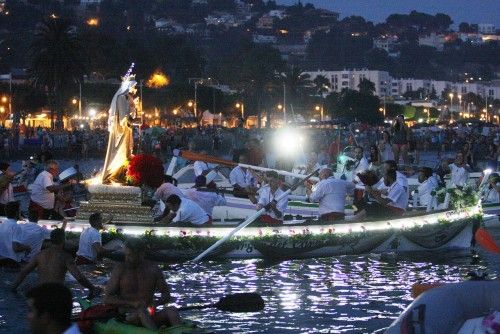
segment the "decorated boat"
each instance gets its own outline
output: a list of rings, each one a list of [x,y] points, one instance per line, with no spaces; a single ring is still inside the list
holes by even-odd
[[[386,219],[375,221],[330,223],[307,219],[286,221],[284,225],[274,226],[254,223],[241,231],[210,255],[213,258],[299,258],[333,256],[354,254],[396,252],[429,251],[448,249],[466,249],[470,247],[474,229],[478,227],[482,218],[478,206],[457,211],[444,211],[395,219]],[[108,232],[103,233],[103,242],[114,240],[123,240],[131,235],[144,239],[150,248],[149,258],[159,261],[171,262],[191,260],[234,229],[237,222],[216,223],[209,227],[198,227],[190,225],[176,226],[148,223],[134,224],[116,222],[108,225]],[[68,243],[77,246],[80,232],[88,226],[88,222],[76,220],[67,224]],[[123,256],[120,250],[110,256],[115,259],[119,259]],[[52,228],[51,222],[40,222],[47,227]]]

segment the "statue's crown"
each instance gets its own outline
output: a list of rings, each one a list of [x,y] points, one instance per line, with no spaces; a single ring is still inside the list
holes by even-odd
[[[133,70],[135,66],[135,63],[131,63],[131,65],[125,75],[121,78],[123,82],[124,81],[130,81],[135,80],[135,74],[132,74]]]

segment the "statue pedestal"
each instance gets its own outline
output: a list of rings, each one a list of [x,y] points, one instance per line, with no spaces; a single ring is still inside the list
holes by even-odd
[[[87,220],[92,213],[98,212],[103,214],[104,220],[110,215],[114,216],[113,221],[119,223],[152,223],[153,219],[150,207],[141,205],[141,189],[137,187],[117,185],[90,185],[88,189],[90,193],[91,197],[90,201],[81,201],[76,219],[81,220]]]

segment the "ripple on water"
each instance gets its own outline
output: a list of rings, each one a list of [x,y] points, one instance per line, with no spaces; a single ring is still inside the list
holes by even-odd
[[[464,279],[469,270],[485,269],[494,277],[500,273],[500,258],[479,251],[479,259],[475,259],[467,252],[422,253],[406,255],[383,255],[345,256],[333,258],[310,259],[273,262],[258,260],[228,261],[219,262],[209,261],[194,265],[181,265],[172,270],[165,266],[165,273],[177,306],[204,303],[215,303],[222,296],[234,293],[256,291],[262,295],[266,303],[265,311],[257,313],[225,313],[215,309],[184,311],[183,316],[221,333],[380,333],[381,329],[388,326],[411,301],[410,290],[415,282],[456,282]],[[25,322],[26,305],[21,295],[12,294],[5,288],[17,273],[0,268],[0,333],[27,333],[27,326]],[[93,282],[104,284],[107,279],[106,273],[110,272],[111,263],[107,263],[96,271],[87,272]],[[75,295],[80,296],[84,294],[73,279],[69,283]],[[30,276],[25,287],[34,284],[35,278]]]

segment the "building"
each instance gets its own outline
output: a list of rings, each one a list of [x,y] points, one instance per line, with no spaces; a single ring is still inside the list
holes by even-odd
[[[271,17],[276,18],[280,20],[284,19],[286,16],[285,10],[278,9],[276,10],[270,10],[268,14],[267,15]]]
[[[264,15],[257,20],[256,28],[258,29],[265,30],[269,30],[273,29],[274,25],[274,20],[275,18],[269,15]]]
[[[373,44],[374,42],[374,48],[384,49],[388,54],[389,53],[393,52],[398,42],[398,37],[396,36],[383,36],[385,37],[381,37],[374,39]]]
[[[438,35],[434,33],[431,33],[431,34],[427,36],[423,36],[419,37],[418,44],[421,46],[428,46],[433,47],[437,49],[437,51],[442,51],[444,48],[444,44],[446,41],[445,36],[441,34]]]
[[[330,82],[331,91],[340,92],[344,89],[358,90],[358,86],[363,79],[366,79],[374,83],[375,89],[374,94],[378,96],[386,96],[391,94],[389,89],[392,78],[390,77],[388,72],[384,71],[362,69],[360,70],[327,71],[313,71],[303,72],[309,74],[311,80],[314,80],[316,77],[321,75],[327,78]]]
[[[493,24],[480,23],[479,25],[478,23],[478,32],[482,34],[495,34],[496,30],[495,29],[495,25]]]
[[[277,43],[277,37],[273,35],[268,35],[254,34],[253,37],[253,42],[259,44],[273,44]]]

